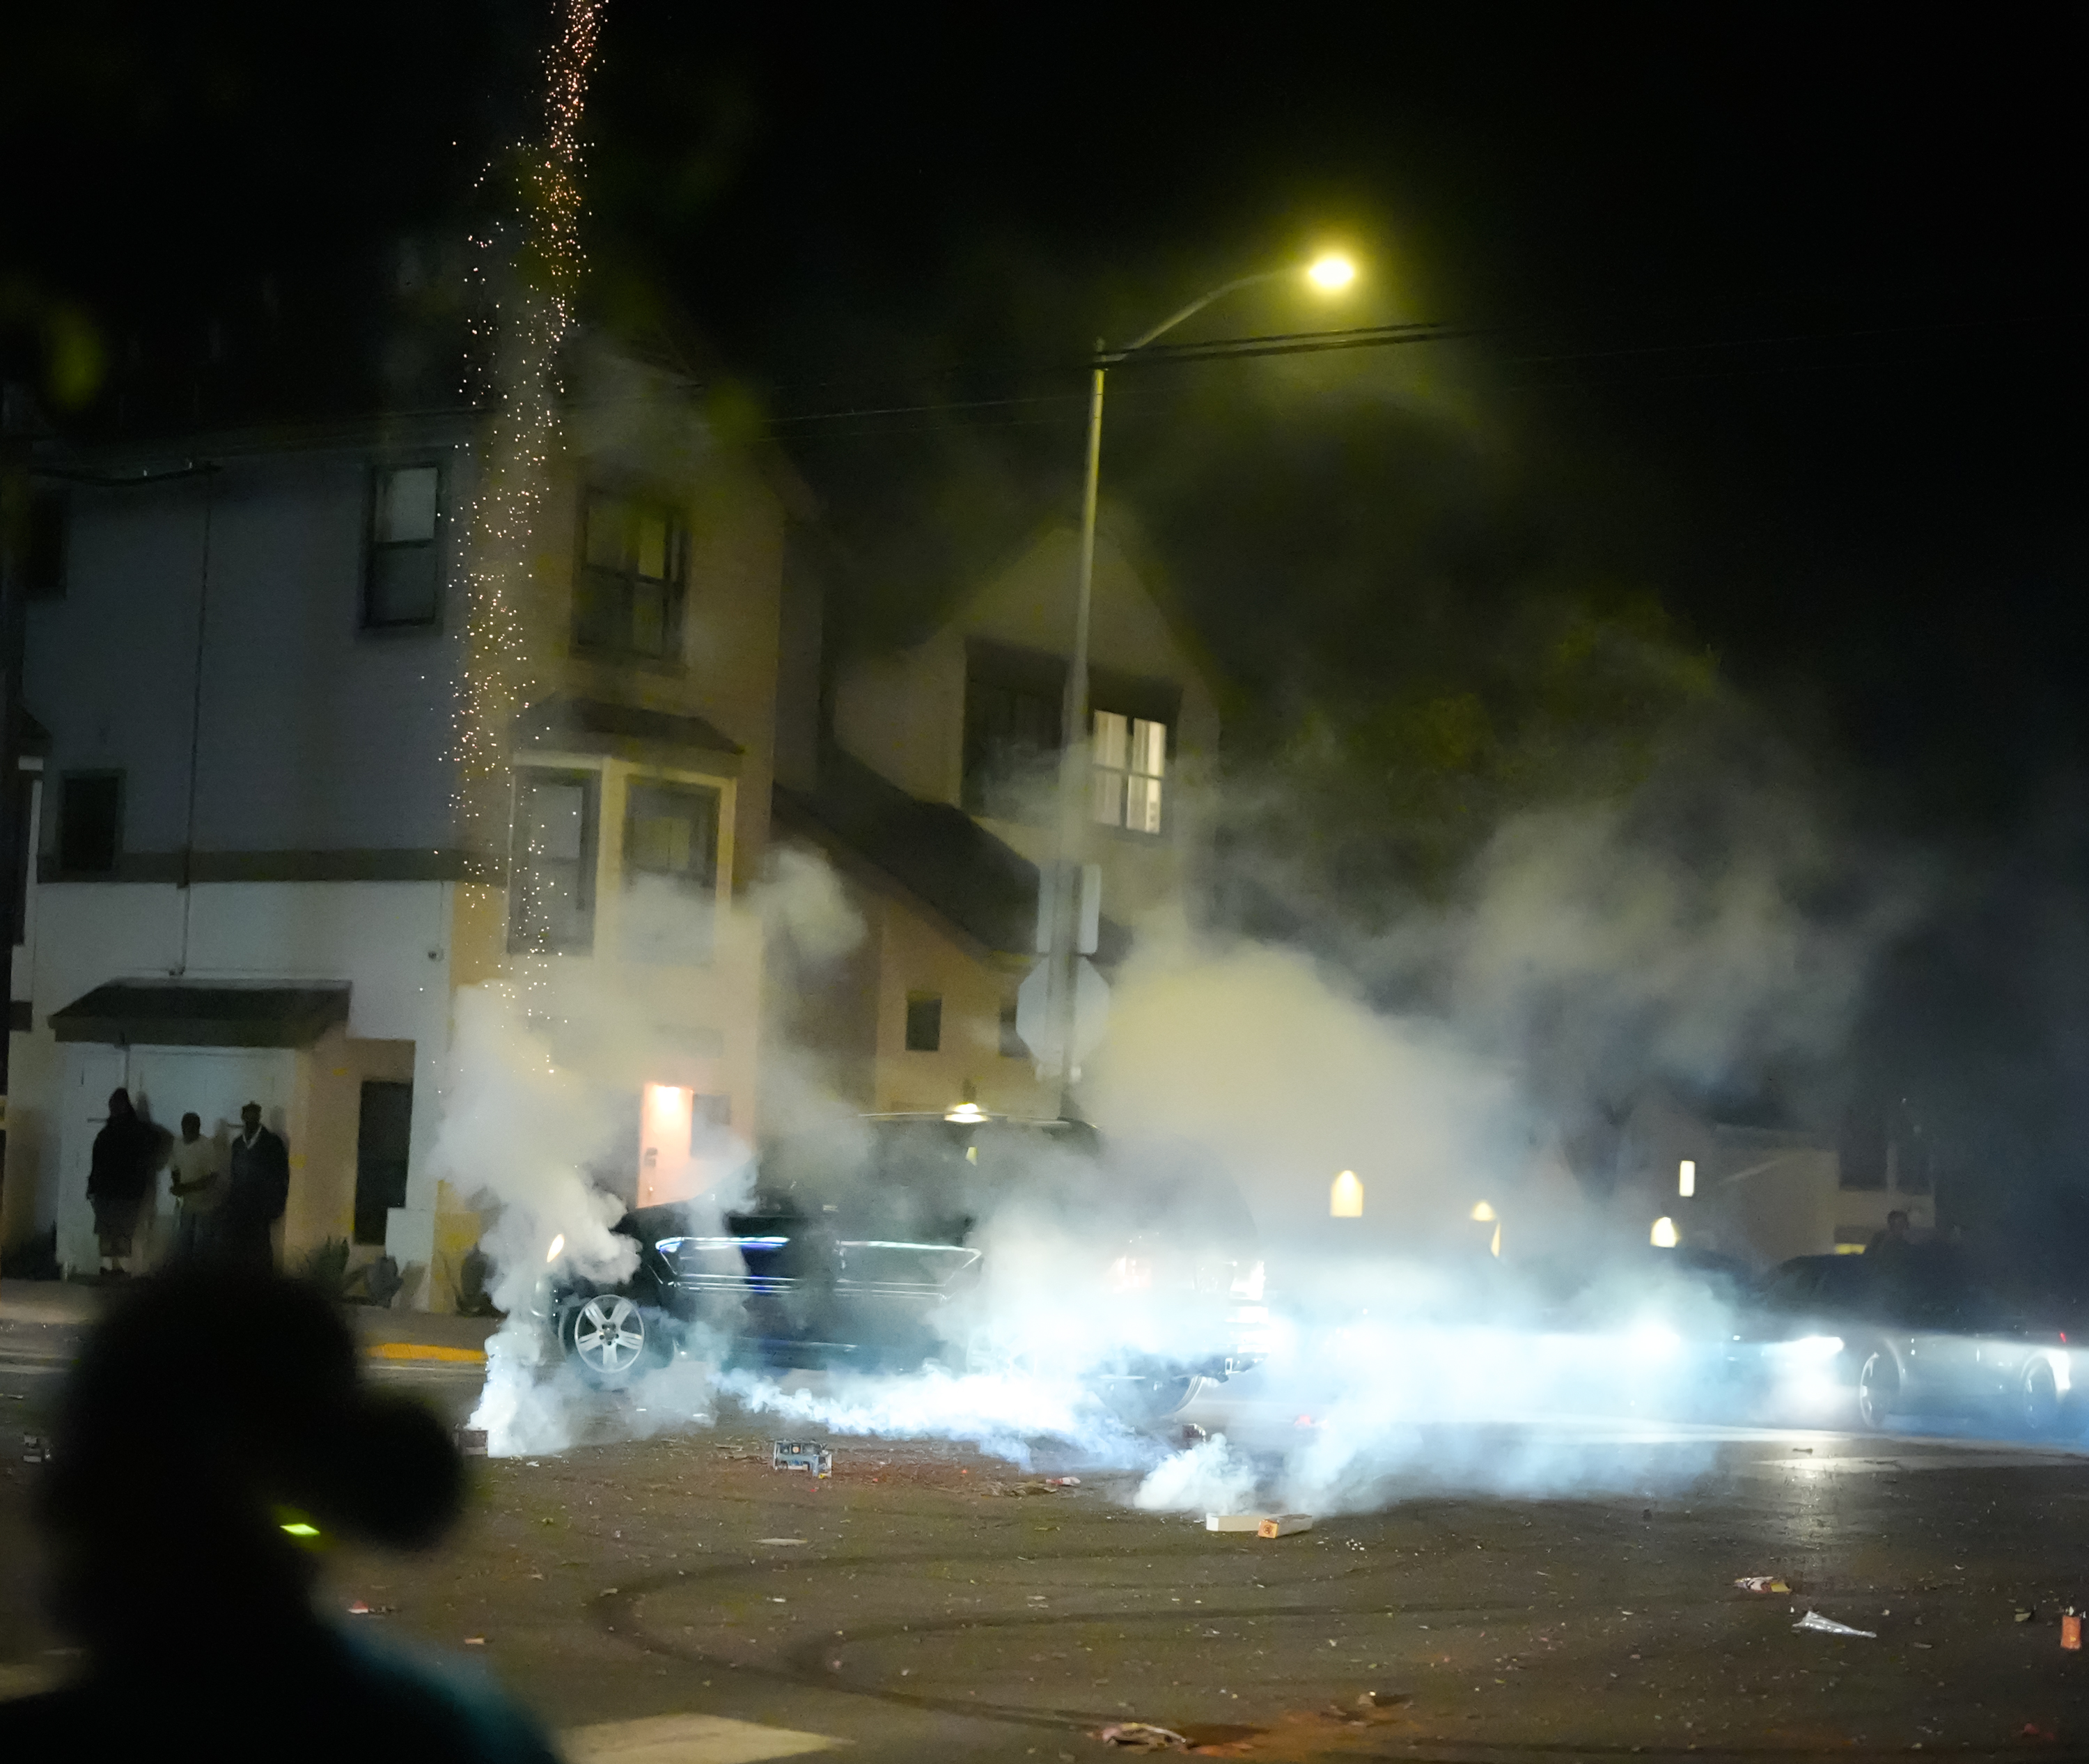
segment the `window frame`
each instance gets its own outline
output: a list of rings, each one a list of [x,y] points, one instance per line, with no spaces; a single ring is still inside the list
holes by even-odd
[[[710,967],[716,959],[721,848],[724,843],[727,793],[718,783],[675,775],[635,771],[624,775],[619,794],[619,837],[615,872],[618,892],[628,900],[641,878],[667,882],[678,891],[689,890],[686,904],[704,917],[701,952],[686,962],[665,958],[667,965]],[[650,791],[667,795],[708,799],[707,836],[700,868],[693,875],[644,867],[633,861],[635,822],[645,794]],[[637,954],[629,920],[625,918],[618,933],[625,959],[660,963],[663,957]],[[620,904],[620,915],[628,911]]]
[[[604,663],[680,671],[685,667],[693,537],[687,510],[667,497],[598,482],[586,482],[581,486],[574,550],[573,585],[569,622],[569,647],[575,656]],[[636,547],[626,542],[626,562],[616,570],[590,561],[590,521],[598,501],[618,505],[630,520],[647,513],[664,517],[671,574],[662,578],[638,574]],[[612,644],[594,641],[584,633],[583,599],[594,582],[613,579],[619,599],[616,626],[624,640]],[[634,642],[637,587],[641,583],[659,583],[664,590],[662,647],[658,653],[638,647]]]
[[[946,995],[940,992],[909,990],[905,995],[903,1032],[903,1051],[912,1054],[940,1054],[942,1050],[942,1014]],[[916,1041],[916,1009],[933,1010],[933,1036],[932,1045],[919,1045]]]
[[[595,948],[598,929],[603,775],[598,770],[568,766],[518,765],[514,767],[508,861],[507,952],[521,955],[590,955]],[[556,942],[547,937],[539,941],[525,935],[525,876],[534,868],[525,863],[518,846],[524,822],[524,792],[544,783],[578,784],[583,791],[581,852],[577,864],[586,912],[587,930],[585,941]]]
[[[125,848],[123,836],[127,800],[127,777],[122,769],[102,767],[68,770],[61,774],[54,830],[54,868],[57,874],[65,880],[113,880],[120,877]],[[113,782],[114,798],[109,861],[106,869],[86,869],[68,865],[66,835],[67,811],[75,783],[104,781]]]
[[[441,458],[413,457],[372,460],[366,475],[358,626],[360,633],[377,637],[441,631],[447,601],[446,547],[448,472]],[[376,526],[383,479],[393,473],[429,469],[436,474],[433,530],[427,540],[383,541],[377,537]],[[380,553],[426,551],[434,560],[430,614],[423,619],[380,619],[375,616],[373,590]]]

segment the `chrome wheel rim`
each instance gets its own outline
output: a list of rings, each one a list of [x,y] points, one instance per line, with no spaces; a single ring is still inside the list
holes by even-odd
[[[2058,1406],[2057,1381],[2051,1365],[2040,1359],[2026,1369],[2023,1390],[2023,1413],[2025,1423],[2035,1431],[2050,1426]]]
[[[645,1346],[645,1324],[637,1306],[622,1295],[595,1295],[583,1302],[576,1314],[571,1337],[576,1354],[592,1371],[609,1376],[627,1371],[638,1358]]]
[[[1874,1429],[1882,1426],[1890,1411],[1891,1400],[1897,1393],[1897,1379],[1884,1355],[1875,1352],[1865,1360],[1859,1375],[1858,1398],[1860,1416],[1867,1426]]]

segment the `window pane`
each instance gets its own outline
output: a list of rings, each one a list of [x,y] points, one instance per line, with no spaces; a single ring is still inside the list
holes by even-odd
[[[114,775],[72,776],[64,779],[59,827],[59,867],[72,874],[108,874],[115,871],[119,846],[121,779]]]
[[[643,656],[663,656],[667,650],[667,592],[663,584],[641,579],[632,587],[630,628],[619,645]]]
[[[384,470],[378,475],[373,539],[380,544],[429,542],[435,537],[440,469],[431,465]]]
[[[1161,782],[1159,779],[1134,776],[1128,779],[1125,826],[1137,831],[1156,835],[1160,830]]]
[[[527,790],[525,849],[532,858],[543,861],[575,862],[582,856],[585,843],[586,785],[577,782],[538,783]]]
[[[586,561],[590,565],[611,569],[620,569],[625,566],[628,514],[624,504],[609,497],[591,496],[588,501],[586,518]]]
[[[716,792],[697,788],[633,783],[628,795],[624,863],[628,873],[665,877],[708,888],[714,883],[718,804]]]
[[[1126,766],[1127,737],[1126,719],[1122,715],[1099,710],[1094,714],[1093,762],[1097,766],[1122,770]]]
[[[1124,774],[1099,766],[1092,770],[1092,817],[1099,824],[1114,826],[1122,825],[1126,780]]]
[[[378,546],[372,552],[366,620],[372,626],[431,624],[437,619],[438,552],[433,545]]]
[[[1161,723],[1139,719],[1132,723],[1130,770],[1156,779],[1164,774],[1166,748],[1166,725]]]
[[[665,516],[646,512],[637,517],[637,572],[640,576],[655,580],[664,580],[668,575],[668,547],[669,524]]]
[[[907,1002],[905,1047],[907,1051],[940,1051],[941,1015],[942,1001],[941,995],[911,994]]]
[[[574,619],[576,642],[584,648],[611,649],[622,647],[625,621],[626,584],[624,577],[591,569],[584,571],[577,588]]]
[[[594,782],[587,777],[525,773],[519,779],[514,848],[511,855],[511,946],[585,951],[592,946],[594,852],[593,835]]]

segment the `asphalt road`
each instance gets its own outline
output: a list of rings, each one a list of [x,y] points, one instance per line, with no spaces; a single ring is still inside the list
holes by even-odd
[[[1458,1493],[1466,1471],[1418,1479],[1373,1512],[1318,1517],[1312,1531],[1269,1542],[1128,1507],[1133,1476],[1084,1471],[1066,1491],[959,1444],[842,1440],[830,1483],[770,1470],[765,1426],[726,1414],[711,1428],[487,1464],[463,1534],[437,1557],[406,1560],[342,1551],[329,1564],[328,1601],[381,1607],[357,1618],[488,1667],[586,1754],[630,1757],[633,1740],[665,1737],[655,1764],[809,1754],[839,1743],[858,1759],[1111,1757],[1096,1731],[1126,1719],[1165,1724],[1211,1754],[1274,1759],[1358,1756],[1469,1760],[1600,1756],[1780,1758],[2089,1753],[2089,1664],[2060,1647],[2061,1607],[2089,1599],[2089,1461],[2062,1451],[1958,1440],[1676,1428],[1634,1423],[1441,1430],[1421,1438],[1416,1461],[1465,1467],[1548,1459],[1588,1467],[1589,1484],[1538,1498]],[[0,1692],[45,1682],[68,1659],[36,1612],[22,1435],[39,1433],[63,1353],[0,1341]],[[461,1417],[477,1394],[476,1369],[444,1362],[380,1367]],[[1794,1630],[1807,1610],[1877,1633],[1872,1640]],[[1791,1594],[1749,1594],[1731,1583],[1752,1573],[1783,1576]],[[636,1421],[627,1398],[603,1407],[604,1428]]]

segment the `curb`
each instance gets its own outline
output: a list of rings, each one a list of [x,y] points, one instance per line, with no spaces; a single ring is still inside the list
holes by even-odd
[[[437,1345],[392,1341],[369,1344],[364,1350],[368,1358],[393,1361],[425,1361],[483,1365],[488,1358],[483,1350]]]

